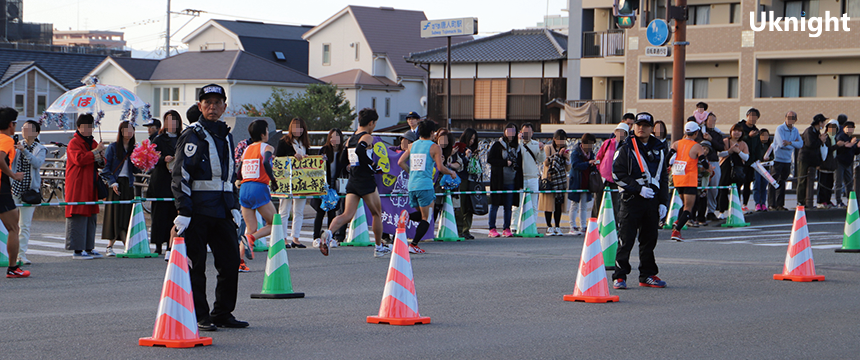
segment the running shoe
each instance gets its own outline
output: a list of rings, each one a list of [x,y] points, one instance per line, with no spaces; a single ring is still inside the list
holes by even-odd
[[[423,254],[427,252],[416,245],[412,244],[409,245],[409,250],[410,254]]]
[[[571,235],[576,236],[581,235],[583,234],[578,227],[573,227],[568,234]]]
[[[248,267],[244,261],[240,264],[238,271],[238,272],[243,273],[250,272],[250,268]]]
[[[613,283],[613,288],[616,289],[627,289],[627,286],[625,281],[626,280],[618,278],[620,279],[615,279]]]
[[[748,213],[750,212],[748,207],[745,205],[743,206],[742,207],[742,212],[744,213]]]
[[[671,234],[671,239],[679,242],[683,242],[684,240],[681,235],[680,231],[676,230],[673,230]]]
[[[17,266],[16,266],[11,270],[7,270],[6,278],[25,278],[30,276],[30,271],[24,270]]]
[[[380,245],[376,246],[374,253],[374,257],[380,258],[390,254],[391,250],[389,247],[383,244],[384,245]]]
[[[171,251],[169,250],[165,253],[164,258],[164,260],[167,262],[169,262],[170,255]]]
[[[105,255],[109,257],[115,257],[116,255],[117,254],[113,251],[112,247],[108,246],[109,247],[106,247]]]
[[[555,229],[552,227],[547,227],[547,229],[545,235],[546,236],[555,236]]]
[[[644,282],[640,281],[639,286],[644,287],[665,288],[666,286],[666,282],[661,280],[659,277],[655,276],[649,276]]]
[[[318,244],[317,244],[319,248],[321,253],[325,256],[328,256],[329,250],[328,245],[331,239],[333,234],[330,230],[326,229],[322,233],[320,238]]]
[[[496,229],[490,229],[489,232],[489,237],[492,238],[497,238],[501,236],[497,231]]]
[[[244,248],[244,253],[245,257],[249,260],[253,260],[254,258],[253,250],[250,245],[246,235],[242,235],[240,238],[240,241]]]
[[[503,233],[502,234],[503,237],[512,237],[513,235],[512,230],[508,228],[509,229],[504,229]]]

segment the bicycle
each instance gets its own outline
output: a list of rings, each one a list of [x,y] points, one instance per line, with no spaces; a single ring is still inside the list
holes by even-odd
[[[41,179],[42,183],[40,189],[41,196],[44,203],[50,202],[55,196],[61,200],[64,198],[65,172],[65,163],[67,158],[65,153],[61,156],[59,155],[63,148],[68,146],[60,142],[50,142],[58,148],[49,152],[54,157],[46,159],[46,163],[40,168],[41,174]]]

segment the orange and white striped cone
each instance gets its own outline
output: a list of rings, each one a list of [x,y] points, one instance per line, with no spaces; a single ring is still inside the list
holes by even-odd
[[[789,245],[787,251],[783,273],[773,275],[774,280],[788,280],[800,282],[822,281],[826,280],[824,276],[815,274],[813,257],[805,213],[804,206],[797,206]]]
[[[199,337],[189,272],[189,261],[186,255],[186,246],[183,238],[177,236],[173,241],[173,246],[165,278],[152,337],[139,338],[139,346],[160,346],[172,348],[187,348],[212,344],[211,337]]]
[[[368,316],[366,322],[376,324],[403,325],[428,324],[432,321],[429,317],[423,317],[419,315],[417,296],[414,284],[412,268],[405,230],[405,225],[409,214],[404,210],[401,214],[396,233],[383,295],[378,316]]]
[[[575,301],[593,303],[618,302],[620,297],[610,295],[608,283],[606,276],[600,239],[599,230],[596,218],[590,218],[588,224],[582,252],[580,260],[580,266],[575,285],[574,291],[572,295],[564,295],[563,299],[566,301]]]

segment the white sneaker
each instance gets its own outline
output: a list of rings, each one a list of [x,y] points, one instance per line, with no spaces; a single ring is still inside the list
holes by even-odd
[[[19,254],[18,258],[20,262],[24,265],[31,265],[32,263],[29,259],[28,260],[24,254]]]
[[[320,239],[314,239],[312,243],[312,247],[315,248],[319,248],[320,243]]]
[[[547,227],[546,231],[545,236],[555,236],[555,228],[551,227]]]
[[[570,232],[569,234],[575,236],[582,235],[583,233],[578,227],[574,227]]]
[[[106,247],[106,251],[105,252],[106,256],[111,257],[115,257],[116,255],[117,254],[113,251],[112,247],[108,246],[110,247]]]
[[[562,236],[564,235],[560,227],[555,227],[555,236]]]
[[[391,250],[389,247],[383,244],[383,245],[376,246],[374,253],[374,257],[378,257],[377,258],[386,256],[386,255],[390,254]]]
[[[167,263],[169,260],[171,251],[169,250],[165,253],[164,259]]]
[[[333,239],[330,239],[328,244],[329,248],[335,248],[339,246],[339,245],[338,241],[332,238]]]

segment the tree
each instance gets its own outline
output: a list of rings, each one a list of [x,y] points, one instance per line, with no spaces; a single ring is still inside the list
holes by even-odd
[[[329,130],[334,128],[347,129],[352,125],[356,115],[354,109],[346,98],[343,90],[339,90],[336,85],[328,84],[309,84],[304,93],[297,94],[288,92],[282,88],[274,88],[271,97],[262,104],[262,108],[258,109],[252,104],[245,104],[241,106],[252,116],[264,116],[272,118],[279,129],[286,129],[293,118],[300,117],[305,120],[310,130]]]

